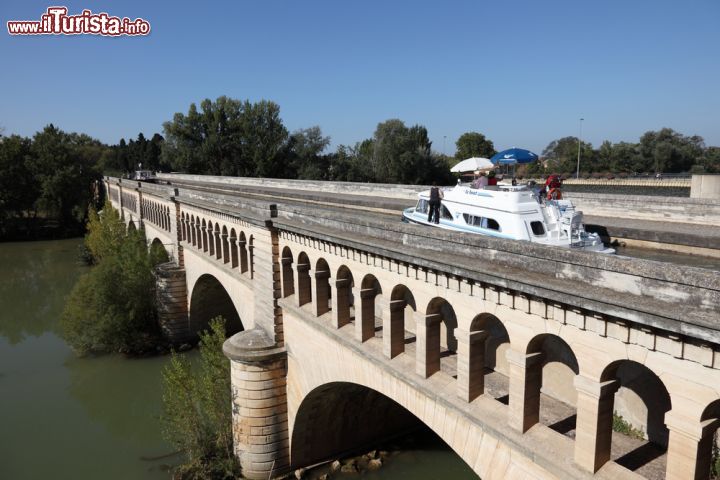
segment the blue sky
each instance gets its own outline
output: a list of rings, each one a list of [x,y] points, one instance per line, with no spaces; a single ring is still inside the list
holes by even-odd
[[[276,101],[288,130],[319,125],[334,145],[351,144],[371,136],[378,122],[391,118],[427,126],[435,151],[453,153],[455,140],[465,131],[482,131],[498,148],[525,147],[540,153],[552,139],[579,134],[579,119],[583,116],[583,138],[598,146],[603,140],[636,141],[643,132],[667,127],[704,137],[707,144],[720,146],[720,0],[693,1],[491,1],[245,1],[221,2],[77,1],[44,3],[33,0],[3,0],[0,9],[3,30],[0,36],[0,124],[6,134],[31,135],[51,121],[64,130],[84,132],[109,143],[142,133],[162,132],[162,124],[178,112],[187,112],[190,103],[225,95],[241,99]],[[8,36],[6,20],[37,20],[49,5],[66,5],[72,15],[83,9],[148,20],[153,28],[149,37],[43,36]]]

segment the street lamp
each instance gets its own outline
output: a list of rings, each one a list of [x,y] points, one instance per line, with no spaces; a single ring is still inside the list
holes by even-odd
[[[584,119],[585,118],[580,118],[580,133],[578,147],[577,164],[576,179],[580,179],[579,178],[580,160],[581,156],[582,132],[582,123]]]
[[[446,135],[444,135],[443,138],[443,156],[447,155],[446,154],[445,151],[445,147]]]

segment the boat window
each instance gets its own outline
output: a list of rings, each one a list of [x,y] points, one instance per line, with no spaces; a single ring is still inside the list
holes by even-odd
[[[500,227],[497,221],[493,219],[489,218],[483,218],[484,222],[482,223],[485,223],[484,228],[486,228],[494,230],[500,230]]]
[[[545,234],[545,229],[543,223],[539,221],[534,221],[530,223],[530,224],[533,234],[537,236],[541,236]]]
[[[417,204],[416,209],[417,212],[428,213],[428,204],[427,200],[423,199],[420,199]]]
[[[441,205],[441,218],[445,219],[452,220],[453,218],[451,214],[447,208],[443,205]]]
[[[463,214],[464,219],[466,224],[478,227],[500,231],[500,227],[497,221],[493,219],[484,217],[470,215],[468,214]]]

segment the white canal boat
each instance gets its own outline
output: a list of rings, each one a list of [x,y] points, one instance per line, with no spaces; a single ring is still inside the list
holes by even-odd
[[[420,193],[416,206],[404,210],[403,217],[407,222],[507,239],[522,240],[548,245],[605,253],[615,253],[614,249],[605,247],[599,234],[586,232],[582,221],[583,215],[581,211],[577,211],[569,200],[541,200],[537,193],[525,186],[498,185],[479,189],[459,184],[453,188],[442,188],[444,197],[441,204],[439,224],[428,222],[429,202],[429,190]]]

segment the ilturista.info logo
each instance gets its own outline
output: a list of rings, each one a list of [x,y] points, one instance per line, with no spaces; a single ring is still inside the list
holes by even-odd
[[[49,7],[38,21],[7,21],[7,27],[9,35],[78,35],[83,34],[107,36],[144,36],[149,34],[151,30],[150,23],[142,18],[132,20],[126,17],[122,18],[110,15],[104,12],[94,13],[87,9],[76,15],[68,15],[68,7],[58,6]]]

